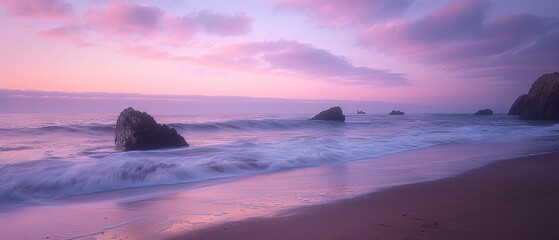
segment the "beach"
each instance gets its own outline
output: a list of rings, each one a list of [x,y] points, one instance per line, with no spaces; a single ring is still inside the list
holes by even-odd
[[[559,152],[499,161],[455,177],[433,181],[399,186],[382,191],[354,198],[316,206],[299,208],[277,217],[248,219],[243,221],[228,222],[217,226],[185,233],[171,239],[558,239],[559,201]]]

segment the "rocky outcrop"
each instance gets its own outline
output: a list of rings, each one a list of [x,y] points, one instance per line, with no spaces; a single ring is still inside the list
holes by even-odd
[[[342,109],[338,106],[336,106],[323,111],[318,114],[312,118],[310,119],[313,120],[317,120],[334,121],[345,122],[345,115],[343,115]]]
[[[123,110],[118,117],[115,133],[115,149],[120,151],[143,150],[149,150],[167,148],[184,147],[189,145],[181,135],[179,135],[175,129],[163,124],[158,124],[152,116],[145,112],[137,111],[130,107]]]
[[[545,74],[538,78],[532,85],[528,94],[520,96],[511,107],[509,111],[509,115],[520,115],[520,119],[529,120],[559,120],[559,72],[554,72],[556,73]]]
[[[493,115],[493,111],[490,109],[482,109],[484,110],[479,110],[474,114],[477,115]]]
[[[527,108],[526,107],[528,102],[528,94],[523,94],[517,98],[509,110],[508,115],[520,115],[523,110]]]
[[[388,114],[391,115],[405,115],[405,113],[401,111],[395,110],[392,111]]]

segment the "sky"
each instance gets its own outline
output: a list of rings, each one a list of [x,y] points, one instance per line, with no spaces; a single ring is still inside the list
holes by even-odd
[[[559,0],[512,1],[508,0],[268,0],[145,1],[141,0],[0,0],[0,92],[5,103],[26,97],[39,95],[84,97],[90,99],[91,93],[98,93],[96,98],[102,98],[108,93],[126,97],[136,93],[151,99],[155,96],[234,96],[251,98],[255,101],[266,99],[308,101],[372,103],[397,103],[401,106],[420,106],[427,111],[466,111],[489,108],[505,111],[518,95],[526,92],[537,77],[545,73],[559,71]]]

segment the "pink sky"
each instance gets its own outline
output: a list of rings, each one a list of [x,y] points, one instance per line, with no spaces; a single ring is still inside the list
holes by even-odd
[[[293,0],[187,1],[23,0],[0,0],[0,89],[8,89],[71,92],[96,92],[189,95],[267,97],[277,98],[382,101],[415,104],[454,104],[500,108],[506,107],[520,94],[526,92],[533,81],[541,74],[559,70],[559,2],[555,0],[518,1],[436,0]]]

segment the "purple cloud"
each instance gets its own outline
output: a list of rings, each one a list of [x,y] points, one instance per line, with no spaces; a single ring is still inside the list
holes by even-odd
[[[14,16],[38,19],[45,20],[58,20],[71,19],[75,17],[74,9],[71,5],[62,0],[0,0],[0,4],[9,14]]]
[[[391,18],[399,15],[407,9],[413,0],[350,0],[346,1],[332,0],[276,0],[280,8],[291,9],[307,13],[317,20],[322,25],[330,27],[336,27],[362,25],[377,21]]]
[[[243,13],[228,14],[224,13],[215,12],[210,10],[203,10],[190,15],[191,20],[199,25],[206,33],[214,35],[225,36],[234,36],[245,35],[250,33],[253,20],[252,18]]]
[[[221,36],[223,37],[245,35],[251,32],[252,18],[243,13],[228,14],[215,12],[208,10],[204,10],[182,16],[175,16],[157,7],[140,5],[129,2],[118,1],[111,2],[102,7],[90,9],[85,15],[85,19],[89,28],[111,38],[123,38],[142,39],[146,38],[166,43],[178,44],[185,43],[194,38],[200,29],[209,34]]]
[[[174,61],[237,71],[258,73],[266,72],[294,74],[302,78],[309,78],[336,83],[378,86],[395,86],[408,85],[409,81],[404,74],[391,72],[390,70],[372,68],[364,66],[356,66],[342,56],[335,55],[328,51],[294,41],[286,41],[273,41],[251,42],[224,45],[215,49],[208,54],[198,57],[182,55],[178,55],[156,46],[142,45],[125,46],[121,48],[121,53],[138,57],[160,60]]]
[[[226,62],[230,65],[236,65],[240,67],[244,67],[257,66],[268,70],[283,71],[304,75],[318,79],[331,81],[339,83],[344,83],[383,86],[390,86],[405,85],[409,84],[407,78],[402,74],[393,72],[386,70],[354,65],[342,56],[335,55],[326,50],[317,48],[307,44],[303,44],[295,41],[268,41],[266,42],[255,42],[227,45],[217,49],[214,53],[203,58],[207,61],[217,61]]]
[[[559,52],[536,51],[531,49],[551,41],[559,30],[559,19],[542,17],[528,14],[509,15],[488,19],[486,14],[489,6],[487,2],[474,0],[455,0],[447,5],[416,20],[406,21],[398,21],[373,25],[363,30],[358,39],[358,43],[362,46],[427,64],[436,64],[454,72],[461,72],[470,76],[504,76],[499,71],[514,69],[518,71],[544,72],[556,70],[557,64],[551,68],[546,59],[552,58],[559,59]],[[527,61],[529,52],[531,60]],[[528,55],[524,59],[523,54]]]
[[[89,27],[98,31],[104,34],[115,36],[131,35],[142,36],[152,36],[158,34],[162,27],[162,18],[164,14],[162,10],[156,7],[138,5],[127,2],[118,1],[116,2],[111,2],[102,7],[89,9],[85,16],[86,21]]]
[[[391,52],[397,52],[405,54],[415,54],[425,51],[431,51],[433,47],[448,43],[454,43],[463,39],[470,39],[481,31],[485,11],[488,5],[480,1],[470,0],[464,1],[455,1],[442,8],[435,11],[419,19],[412,21],[396,21],[383,24],[375,24],[368,28],[364,29],[358,39],[358,43],[363,46],[376,48],[380,50]]]

